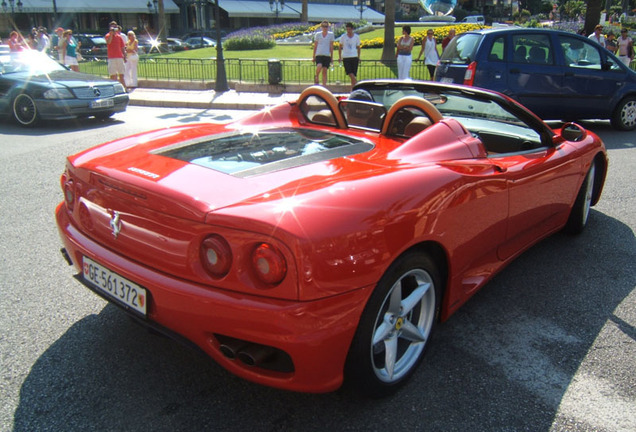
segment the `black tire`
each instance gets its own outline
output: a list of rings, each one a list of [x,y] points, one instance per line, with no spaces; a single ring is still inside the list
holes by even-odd
[[[364,310],[350,349],[345,372],[347,383],[366,396],[377,398],[390,395],[404,385],[417,368],[421,362],[438,319],[440,303],[440,275],[434,263],[427,255],[410,252],[398,259],[387,271],[378,284]]]
[[[624,131],[630,131],[636,129],[636,97],[631,96],[622,100],[617,106],[611,119],[611,125],[616,129]]]
[[[596,163],[593,162],[582,184],[563,231],[569,234],[577,234],[581,233],[587,224],[589,216],[593,195],[596,172]]]
[[[38,123],[39,119],[39,116],[35,102],[28,94],[22,93],[15,97],[12,106],[14,119],[22,126],[32,126]]]

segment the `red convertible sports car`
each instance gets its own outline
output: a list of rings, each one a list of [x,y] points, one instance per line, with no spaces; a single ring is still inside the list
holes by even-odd
[[[430,82],[360,81],[348,99],[339,99],[323,87],[308,87],[295,102],[282,104],[228,124],[200,124],[161,129],[110,142],[69,157],[60,183],[65,196],[55,212],[67,259],[77,270],[79,281],[147,325],[173,337],[192,342],[230,372],[257,383],[296,391],[323,392],[335,390],[345,381],[372,397],[390,394],[404,384],[420,364],[436,323],[445,320],[500,270],[536,242],[562,229],[575,234],[585,227],[591,207],[601,195],[608,165],[605,146],[597,136],[570,122],[554,130],[516,102],[500,94],[474,88]]]

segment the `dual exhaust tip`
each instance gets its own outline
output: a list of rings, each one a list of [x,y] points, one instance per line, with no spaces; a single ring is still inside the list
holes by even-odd
[[[226,358],[233,359],[237,359],[248,366],[260,366],[272,360],[276,353],[275,348],[226,337],[220,344],[219,349]]]
[[[236,360],[249,367],[257,367],[274,372],[289,374],[294,372],[295,368],[291,356],[283,350],[270,346],[255,343],[222,335],[216,334],[214,336],[219,344],[218,348],[225,357],[229,359]]]

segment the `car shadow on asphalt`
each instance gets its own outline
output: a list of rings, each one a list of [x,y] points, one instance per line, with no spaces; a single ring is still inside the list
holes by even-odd
[[[616,312],[635,287],[634,263],[636,244],[632,230],[620,221],[593,210],[587,229],[580,236],[554,235],[527,251],[479,292],[450,319],[441,324],[421,367],[402,390],[387,399],[371,400],[357,396],[347,389],[324,395],[300,394],[263,387],[237,378],[206,357],[175,342],[147,332],[113,305],[106,305],[99,314],[89,315],[74,324],[36,360],[21,388],[19,403],[14,416],[14,431],[57,430],[195,431],[200,430],[243,431],[301,430],[306,431],[373,431],[390,429],[440,431],[524,430],[549,431],[555,422],[584,425],[587,430],[613,430],[578,412],[587,409],[579,400],[576,410],[568,411],[567,395],[604,328],[622,319]],[[617,325],[633,340],[635,328],[626,322]],[[615,392],[629,391],[616,382]],[[103,301],[86,289],[86,295]]]
[[[218,114],[220,110],[203,110],[192,112],[188,112],[184,110],[175,111],[171,113],[158,116],[157,118],[169,120],[175,119],[181,123],[206,122],[206,121],[221,122],[228,122],[234,120],[235,116],[224,114]],[[246,114],[249,111],[245,111]]]
[[[52,121],[42,121],[37,125],[33,127],[23,127],[13,122],[5,120],[0,121],[3,135],[30,136],[47,136],[64,133],[102,128],[125,123],[117,118],[99,119],[91,117],[88,118],[62,120]]]

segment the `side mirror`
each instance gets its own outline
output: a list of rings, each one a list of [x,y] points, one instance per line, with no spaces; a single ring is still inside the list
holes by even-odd
[[[568,141],[577,142],[583,140],[588,134],[586,129],[581,126],[577,124],[572,122],[568,122],[563,125],[561,129],[560,134],[562,138]]]

